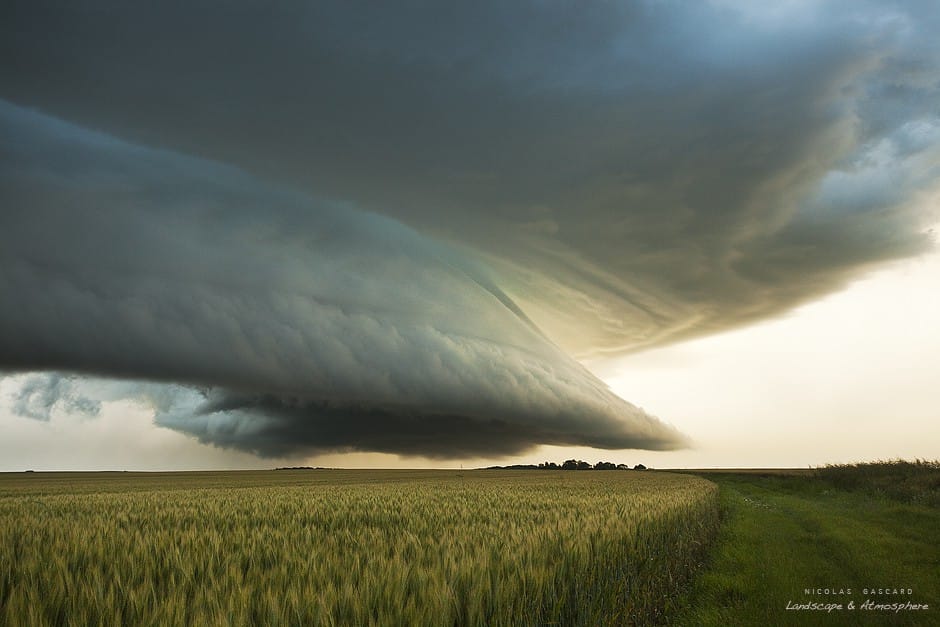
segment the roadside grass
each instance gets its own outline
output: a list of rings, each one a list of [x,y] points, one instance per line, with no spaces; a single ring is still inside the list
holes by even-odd
[[[866,492],[872,495],[898,500],[904,502],[940,507],[940,461],[917,460],[913,461],[897,460],[888,460],[862,464],[846,464],[828,465],[814,470],[815,476],[840,489]]]
[[[940,625],[940,508],[928,506],[929,498],[910,498],[914,491],[887,491],[874,488],[892,468],[862,469],[857,472],[873,479],[845,478],[851,471],[840,467],[836,482],[826,471],[804,475],[708,473],[700,474],[719,484],[722,527],[715,546],[703,570],[696,577],[669,622],[681,626],[872,625]],[[928,610],[894,612],[859,609],[867,599],[884,604],[912,602],[929,605]],[[827,612],[786,610],[788,604],[807,603],[842,604],[844,609],[851,600],[857,609]],[[928,491],[933,483],[922,475],[936,471],[921,467],[916,482]],[[864,593],[879,588],[892,590],[913,589],[912,595]],[[805,594],[805,589],[829,589],[837,594]]]

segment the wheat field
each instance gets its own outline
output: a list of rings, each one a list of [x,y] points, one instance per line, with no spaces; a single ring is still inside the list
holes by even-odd
[[[216,473],[14,473],[0,475],[0,624],[11,625],[612,625],[657,623],[697,566],[718,527],[717,486],[706,480],[686,475],[630,471],[366,471],[296,470]]]

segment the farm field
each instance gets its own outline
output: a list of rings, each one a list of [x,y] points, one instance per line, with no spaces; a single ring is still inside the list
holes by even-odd
[[[663,623],[718,532],[718,490],[714,483],[695,476],[656,472],[287,470],[281,471],[180,473],[12,473],[0,475],[0,625],[118,624],[287,625],[612,625]]]
[[[899,462],[823,468],[813,472],[699,472],[719,485],[722,514],[721,532],[704,569],[697,574],[678,611],[670,617],[673,624],[710,626],[825,625],[940,625],[940,465]],[[863,604],[870,599],[874,605],[888,606],[907,603],[929,605],[927,610],[866,609]],[[787,605],[815,603],[843,605],[840,610],[787,610]],[[805,589],[822,590],[823,594],[806,594]],[[855,610],[847,609],[848,601],[854,602]]]

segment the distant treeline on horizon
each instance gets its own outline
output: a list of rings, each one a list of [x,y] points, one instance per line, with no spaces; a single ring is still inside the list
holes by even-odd
[[[560,465],[554,462],[545,462],[538,464],[524,464],[505,466],[491,466],[484,469],[490,470],[497,470],[501,469],[512,470],[632,470],[647,470],[647,467],[642,464],[637,464],[631,468],[628,464],[618,464],[604,461],[600,461],[593,465],[585,461],[572,459],[564,462]]]
[[[539,464],[521,464],[505,466],[490,466],[481,469],[486,470],[648,470],[644,464],[637,464],[632,467],[626,464],[617,464],[610,462],[600,461],[593,465],[584,461],[571,459],[559,464],[547,461]],[[332,468],[302,466],[279,467],[274,470],[328,470]]]

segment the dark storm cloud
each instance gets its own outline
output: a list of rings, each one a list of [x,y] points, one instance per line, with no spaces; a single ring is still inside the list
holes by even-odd
[[[274,456],[338,449],[371,450],[443,457],[518,452],[540,443],[582,444],[604,448],[673,448],[685,442],[677,432],[612,394],[605,385],[547,340],[499,288],[483,265],[390,219],[262,183],[232,168],[132,145],[6,104],[0,104],[5,163],[0,180],[6,205],[0,223],[0,300],[11,305],[0,309],[0,367],[15,370],[62,370],[88,374],[181,383],[193,387],[189,402],[156,402],[150,390],[125,394],[147,397],[157,411],[157,422],[217,444]],[[62,380],[53,374],[45,388]],[[194,406],[192,394],[205,398]]]
[[[51,3],[7,2],[0,28],[2,96],[132,140],[208,157],[403,220],[414,228],[458,241],[491,257],[503,287],[557,343],[578,355],[630,350],[737,325],[776,313],[841,285],[871,263],[921,253],[930,244],[907,205],[918,184],[888,179],[848,211],[819,202],[821,187],[832,173],[853,173],[866,149],[911,123],[938,124],[938,11],[933,3],[875,2],[794,3],[768,9],[745,2],[466,3],[299,3],[278,7],[265,3]]]
[[[393,433],[428,433],[453,422],[453,439],[472,442],[460,420],[486,414],[501,441],[514,442],[521,423],[532,441],[559,442],[556,427],[516,420],[535,413],[501,384],[538,369],[521,358],[536,345],[538,363],[563,364],[577,374],[536,377],[528,383],[566,399],[610,394],[541,337],[578,356],[621,353],[764,319],[839,287],[878,263],[929,249],[927,194],[936,189],[940,127],[940,13],[933,2],[786,3],[772,8],[748,2],[469,3],[459,6],[412,3],[63,3],[5,2],[0,20],[0,97],[133,142],[213,159],[300,191],[293,196],[272,185],[237,184],[238,174],[125,145],[133,173],[122,172],[116,157],[99,173],[75,172],[74,154],[55,144],[43,152],[23,136],[21,150],[37,152],[36,169],[55,168],[26,186],[13,166],[6,166],[8,221],[59,194],[80,208],[55,217],[74,241],[20,256],[9,275],[19,288],[55,280],[36,271],[64,265],[89,285],[118,266],[151,301],[128,300],[121,311],[139,326],[139,335],[112,349],[115,374],[193,381],[238,391],[233,409],[185,423],[175,414],[164,419],[214,442],[267,425],[270,437],[254,434],[254,442],[286,442],[295,427],[310,441],[333,442],[331,415],[356,415],[362,425],[399,423],[395,431],[360,440],[379,450],[392,450]],[[283,360],[278,347],[302,340],[338,366]],[[46,300],[102,308],[95,288],[64,288]],[[53,358],[20,367],[88,368],[49,341],[40,352]],[[389,222],[336,205],[309,210],[303,195],[330,197],[393,219]],[[462,378],[502,382],[481,401]],[[197,359],[173,351],[180,345],[227,346]],[[45,120],[45,135],[64,141],[77,131]],[[31,218],[25,241],[41,241],[49,232]],[[561,402],[552,409],[562,422],[583,410]],[[424,358],[439,353],[455,359],[441,372]],[[202,326],[196,336],[184,323],[201,307]],[[174,343],[147,340],[156,331],[174,334]],[[130,353],[147,362],[146,373],[126,362]],[[80,189],[39,185],[44,176]],[[320,229],[316,245],[304,240],[305,229]],[[556,392],[557,379],[572,382],[572,391]],[[368,351],[386,366],[373,373]],[[95,321],[118,314],[109,303]],[[191,286],[175,297],[180,276]],[[374,396],[382,407],[355,405]],[[313,310],[293,296],[314,297]],[[265,329],[246,341],[239,332]],[[269,422],[247,420],[260,411]]]

